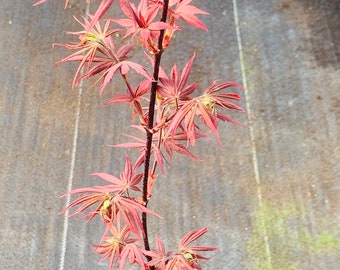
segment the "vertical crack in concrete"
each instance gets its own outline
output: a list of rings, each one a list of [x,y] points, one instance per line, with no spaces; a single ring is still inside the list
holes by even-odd
[[[77,102],[75,122],[74,127],[74,131],[72,147],[71,159],[70,164],[70,168],[68,180],[67,191],[68,192],[72,190],[73,180],[74,175],[75,161],[77,146],[79,126],[80,114],[80,109],[82,90],[82,83],[81,81],[78,90]],[[64,268],[66,249],[67,244],[68,226],[68,220],[69,210],[66,210],[64,214],[63,232],[62,234],[61,249],[59,266],[59,270],[63,270]],[[70,203],[71,198],[69,193],[66,198],[65,207],[67,207]]]
[[[250,99],[248,91],[248,87],[247,76],[245,68],[243,50],[242,41],[240,31],[240,24],[239,20],[237,4],[237,0],[233,0],[233,8],[235,29],[239,54],[239,58],[241,71],[242,81],[243,85],[246,90],[245,95],[246,108],[248,117],[249,128],[251,144],[252,156],[254,174],[255,182],[256,180],[257,197],[260,209],[263,209],[263,201],[261,183],[258,164],[257,153],[254,131],[252,115],[252,109],[250,103]],[[269,266],[272,266],[272,262],[269,242],[267,228],[265,222],[262,216],[261,221],[263,223],[264,233],[264,243],[266,252],[267,262]]]
[[[75,119],[74,128],[72,148],[70,164],[70,168],[67,187],[67,192],[70,192],[72,190],[74,174],[75,165],[75,161],[77,148],[79,128],[80,117],[81,111],[81,100],[83,89],[83,81],[81,81],[78,88],[77,103],[75,115]],[[64,270],[66,250],[67,246],[68,226],[68,220],[69,210],[66,210],[64,214],[63,232],[62,233],[61,248],[59,264],[59,270]],[[71,201],[70,194],[68,194],[66,198],[65,207],[69,205]],[[85,17],[89,13],[90,3],[88,2],[86,5]]]

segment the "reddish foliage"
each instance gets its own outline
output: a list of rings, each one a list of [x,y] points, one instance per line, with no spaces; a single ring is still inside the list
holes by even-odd
[[[106,185],[74,189],[63,196],[80,195],[61,212],[71,216],[78,215],[82,218],[87,217],[89,221],[99,215],[106,228],[100,243],[93,246],[96,253],[103,255],[100,261],[109,260],[108,269],[118,265],[121,270],[127,263],[139,265],[141,269],[166,270],[201,269],[199,261],[209,259],[203,256],[201,252],[214,251],[215,247],[195,245],[191,244],[205,234],[208,228],[193,230],[184,235],[179,242],[178,250],[166,251],[163,241],[156,235],[156,249],[149,248],[148,237],[146,230],[146,215],[150,214],[160,217],[146,206],[151,198],[154,183],[158,178],[158,169],[164,174],[167,164],[175,152],[199,160],[196,156],[189,151],[189,144],[195,145],[196,140],[209,137],[201,131],[203,127],[214,133],[219,143],[218,122],[223,121],[235,123],[225,112],[231,110],[245,112],[242,108],[234,103],[242,98],[238,93],[225,91],[231,87],[243,89],[238,83],[214,81],[197,96],[195,91],[200,88],[198,83],[188,83],[195,56],[191,57],[181,72],[175,63],[168,75],[161,66],[161,56],[171,43],[174,32],[182,29],[181,22],[203,30],[208,29],[196,15],[208,15],[208,13],[191,4],[192,0],[140,0],[138,4],[128,0],[118,0],[117,6],[121,9],[124,18],[110,18],[103,21],[102,18],[113,5],[114,0],[101,0],[95,13],[82,18],[82,22],[75,18],[82,28],[79,32],[67,32],[79,39],[76,43],[64,44],[53,44],[74,51],[58,62],[80,62],[75,72],[72,87],[73,89],[83,80],[93,76],[98,76],[96,83],[100,83],[99,91],[101,95],[115,76],[119,76],[126,85],[125,92],[115,92],[112,98],[105,105],[122,102],[132,107],[133,120],[131,125],[139,133],[126,136],[134,141],[114,145],[118,147],[139,150],[137,158],[132,162],[127,154],[125,158],[125,167],[118,177],[105,173],[99,172],[91,174],[109,183]],[[145,56],[152,62],[149,68],[130,60],[131,51],[141,47],[146,50]],[[131,69],[136,72],[140,81],[135,87],[130,83]],[[48,0],[38,0],[34,5],[42,4]],[[113,23],[123,28],[112,28]],[[118,35],[124,31],[123,39]],[[65,0],[65,8],[69,1]]]

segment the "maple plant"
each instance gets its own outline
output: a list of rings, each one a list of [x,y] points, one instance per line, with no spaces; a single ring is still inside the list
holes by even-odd
[[[150,234],[147,229],[147,215],[161,216],[148,208],[148,203],[152,196],[154,183],[165,170],[164,164],[171,159],[174,152],[196,159],[199,159],[188,150],[189,145],[194,146],[197,139],[209,137],[203,130],[211,131],[220,143],[219,133],[217,129],[219,121],[234,122],[224,111],[234,110],[244,112],[242,108],[233,102],[242,99],[238,93],[226,91],[230,87],[244,88],[238,83],[215,80],[198,95],[199,83],[188,84],[188,79],[195,57],[195,52],[180,72],[175,64],[168,75],[161,66],[162,55],[171,44],[171,40],[175,32],[182,30],[182,25],[186,24],[207,31],[206,27],[196,15],[209,15],[205,11],[191,4],[192,0],[143,0],[139,1],[119,0],[115,7],[112,0],[102,0],[93,15],[88,14],[80,19],[75,18],[82,28],[79,32],[68,32],[78,38],[77,43],[55,44],[73,52],[59,62],[75,61],[79,64],[74,76],[72,88],[76,88],[82,80],[96,76],[100,94],[107,90],[108,86],[112,80],[120,77],[125,85],[125,90],[115,91],[114,96],[104,104],[123,102],[128,110],[132,108],[133,119],[131,126],[139,135],[129,136],[130,141],[114,146],[123,148],[134,149],[140,154],[134,161],[126,153],[124,170],[117,176],[104,173],[92,173],[106,182],[106,185],[74,189],[63,196],[79,195],[62,213],[68,212],[70,216],[78,215],[89,220],[99,217],[106,226],[99,244],[93,246],[95,252],[102,255],[100,262],[107,260],[109,270],[118,265],[121,270],[127,263],[139,265],[141,269],[162,270],[169,269],[201,269],[200,261],[209,259],[201,254],[207,251],[215,251],[216,247],[194,245],[195,241],[207,232],[207,228],[187,232],[180,240],[176,250],[166,250],[161,237],[155,236],[155,247],[151,248],[149,242]],[[137,49],[144,50],[149,63],[147,67],[131,60],[130,52]],[[122,18],[101,19],[110,8],[121,8]],[[134,86],[129,77],[139,78],[139,83]],[[39,0],[34,5],[40,4],[48,0]],[[65,0],[65,8],[69,1]],[[123,33],[121,37],[116,33]]]

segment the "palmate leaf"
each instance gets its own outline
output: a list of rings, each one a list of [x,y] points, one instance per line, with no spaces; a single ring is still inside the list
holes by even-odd
[[[198,161],[202,161],[201,159],[190,152],[187,148],[187,147],[179,143],[180,142],[172,141],[173,142],[167,141],[169,142],[164,144],[164,145],[167,152],[171,159],[172,157],[172,151],[174,151],[182,155],[185,155],[194,159]]]
[[[118,212],[115,224],[113,223],[109,223],[106,231],[103,236],[99,245],[91,245],[96,253],[103,255],[99,262],[100,263],[109,258],[109,264],[108,269],[112,269],[119,260],[125,245],[138,242],[136,238],[132,237],[131,231],[126,225],[122,226],[121,217]]]
[[[131,264],[135,264],[136,263],[140,265],[141,269],[146,269],[145,266],[144,258],[142,250],[140,246],[136,242],[125,245],[124,248],[122,250],[120,257],[120,261],[119,270],[122,270],[126,264],[126,263],[129,259],[129,263]]]
[[[155,269],[165,270],[166,268],[166,264],[172,254],[171,250],[167,252],[166,253],[164,244],[160,238],[156,235],[156,243],[157,249],[153,249],[149,251],[145,250],[143,250],[143,253],[147,256],[151,257],[152,258],[151,261],[148,262],[147,265],[152,266],[156,266],[157,268]]]
[[[208,15],[210,14],[194,6],[188,4],[193,0],[176,0],[177,4],[176,6],[171,13],[176,19],[182,18],[180,19],[182,19],[187,23],[192,26],[208,31],[207,27],[199,20],[195,14]]]
[[[103,79],[102,83],[100,87],[100,93],[101,95],[104,89],[107,85],[112,80],[114,75],[119,71],[124,75],[125,75],[129,72],[131,68],[137,72],[139,74],[140,74],[151,81],[153,80],[151,76],[148,73],[146,69],[142,65],[129,61],[122,61],[115,64],[112,64],[112,66],[106,69],[106,70],[101,77],[97,82],[102,79]]]
[[[143,44],[148,51],[152,53],[156,53],[160,50],[157,45],[157,40],[160,34],[160,30],[170,29],[173,27],[165,22],[158,21],[154,22],[153,21],[156,17],[159,10],[158,6],[149,4],[148,0],[143,0],[139,1],[138,7],[133,3],[127,0],[119,0],[119,3],[124,14],[128,18],[118,19],[112,19],[110,20],[126,28],[124,38],[125,38],[131,35],[132,37],[139,36],[139,42]]]
[[[177,132],[172,136],[171,134],[165,135],[162,138],[162,144],[163,144],[166,151],[170,158],[171,159],[172,159],[173,151],[174,151],[180,154],[185,155],[194,159],[198,161],[202,161],[202,160],[190,152],[188,148],[188,144],[184,145],[180,142],[187,142],[188,138],[187,139],[187,135],[183,130],[182,126],[180,126],[177,130]],[[208,138],[208,136],[204,134],[200,133],[195,133],[196,139],[201,138]]]
[[[183,254],[189,253],[195,257],[195,258],[202,259],[209,259],[205,257],[204,257],[200,254],[197,252],[208,251],[213,251],[218,249],[217,247],[205,246],[195,246],[191,245],[192,243],[208,232],[208,229],[205,227],[199,230],[192,230],[185,234],[181,239],[179,243],[179,251]]]
[[[178,69],[176,65],[173,66],[170,73],[170,80],[164,72],[160,78],[161,84],[158,89],[159,94],[161,95],[164,100],[161,105],[164,105],[173,102],[178,103],[183,100],[188,100],[192,99],[188,96],[191,94],[197,89],[198,84],[187,85],[187,83],[195,56],[194,54],[183,69],[180,78],[178,73]]]
[[[187,141],[192,143],[190,144],[195,145],[195,141],[197,137],[196,126],[194,119],[196,114],[197,108],[197,102],[195,98],[184,103],[183,104],[175,114],[173,118],[172,118],[165,134],[166,137],[172,137],[173,139],[174,135],[178,132],[178,127],[182,126],[185,133],[187,137]]]
[[[135,163],[134,168],[136,169],[140,167],[140,166],[144,164],[145,154],[146,144],[146,140],[134,136],[126,135],[126,136],[138,141],[140,142],[131,142],[118,144],[114,145],[109,145],[113,147],[124,148],[138,148],[140,149],[139,153],[140,153]],[[152,144],[151,154],[153,154],[160,167],[161,170],[164,174],[164,162],[165,158],[163,154],[159,148],[154,144]]]
[[[165,156],[165,152],[167,153],[170,159],[172,159],[173,151],[174,151],[180,154],[185,155],[201,162],[201,159],[196,156],[189,151],[188,146],[183,145],[181,142],[183,141],[187,141],[187,137],[185,133],[178,129],[176,134],[173,136],[167,135],[163,135],[161,141],[160,148],[157,144],[152,144],[152,148],[151,152],[154,156],[160,167],[163,174],[164,172],[164,164],[168,162]],[[109,145],[113,147],[124,148],[140,148],[140,154],[135,164],[135,169],[144,164],[145,150],[145,146],[146,142],[145,138],[140,138],[135,136],[124,134],[126,136],[136,141],[137,142],[129,142],[113,145]],[[143,133],[143,136],[145,133],[145,128],[141,126],[132,125],[132,127],[137,129]],[[195,133],[196,138],[208,138],[208,136],[200,133]],[[153,141],[158,142],[159,138],[159,131],[153,135]]]
[[[226,88],[235,86],[244,89],[239,84],[232,82],[226,82],[218,84],[218,80],[214,80],[201,96],[182,102],[180,108],[174,114],[167,129],[166,136],[174,136],[176,133],[178,128],[182,127],[187,137],[187,141],[194,145],[197,135],[198,126],[196,123],[196,115],[208,129],[214,133],[219,143],[221,143],[217,129],[218,125],[218,119],[224,121],[235,123],[238,123],[229,117],[218,111],[221,109],[234,110],[242,112],[247,112],[243,109],[229,100],[240,100],[241,98],[239,94],[235,93],[217,93]]]
[[[153,215],[160,218],[162,217],[148,208],[147,208],[134,200],[117,195],[111,201],[111,210],[113,214],[118,212],[121,214],[124,221],[130,229],[135,235],[140,235],[141,231],[144,236],[144,231],[140,216],[141,213],[144,213]]]
[[[105,223],[109,222],[112,223],[116,218],[118,213],[121,215],[124,221],[130,229],[135,235],[140,235],[140,232],[143,232],[143,228],[140,216],[141,213],[145,213],[160,217],[158,214],[149,209],[132,199],[118,194],[114,195],[111,195],[103,189],[89,188],[74,190],[64,195],[88,192],[89,194],[83,196],[73,201],[60,213],[64,213],[72,208],[76,208],[73,212],[69,214],[69,217],[79,214],[88,210],[90,210],[79,217],[80,218],[90,217],[88,221],[91,221],[96,215],[100,214]],[[96,205],[95,209],[91,211],[89,208],[94,205]]]
[[[169,260],[164,270],[195,270],[182,254],[176,254],[174,257]]]
[[[74,200],[65,208],[59,214],[63,214],[68,211],[72,208],[77,207],[74,211],[69,214],[68,217],[71,217],[79,214],[94,205],[98,205],[94,210],[79,217],[79,219],[86,217],[89,217],[88,221],[91,221],[96,215],[100,213],[101,206],[102,206],[107,198],[107,186],[102,187],[85,188],[73,190],[60,197],[64,197],[68,195],[75,194],[89,193]]]

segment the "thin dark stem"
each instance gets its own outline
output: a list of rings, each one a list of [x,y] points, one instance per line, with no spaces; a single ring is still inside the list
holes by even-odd
[[[148,114],[147,133],[147,137],[145,157],[144,165],[143,186],[143,201],[146,207],[147,206],[148,200],[148,182],[149,172],[151,153],[153,133],[151,131],[153,127],[154,123],[155,105],[159,74],[159,70],[163,51],[163,46],[164,30],[161,30],[158,42],[158,46],[159,52],[155,56],[155,60],[153,76],[154,80],[151,85],[151,89],[149,107]],[[146,213],[142,213],[142,220],[144,232],[144,245],[146,250],[150,250],[148,238],[147,225],[147,217]],[[164,0],[163,4],[163,8],[161,20],[162,22],[166,22],[167,16],[168,6],[169,0]],[[147,260],[150,261],[151,257],[147,256]],[[154,270],[154,267],[150,267],[150,270]]]

